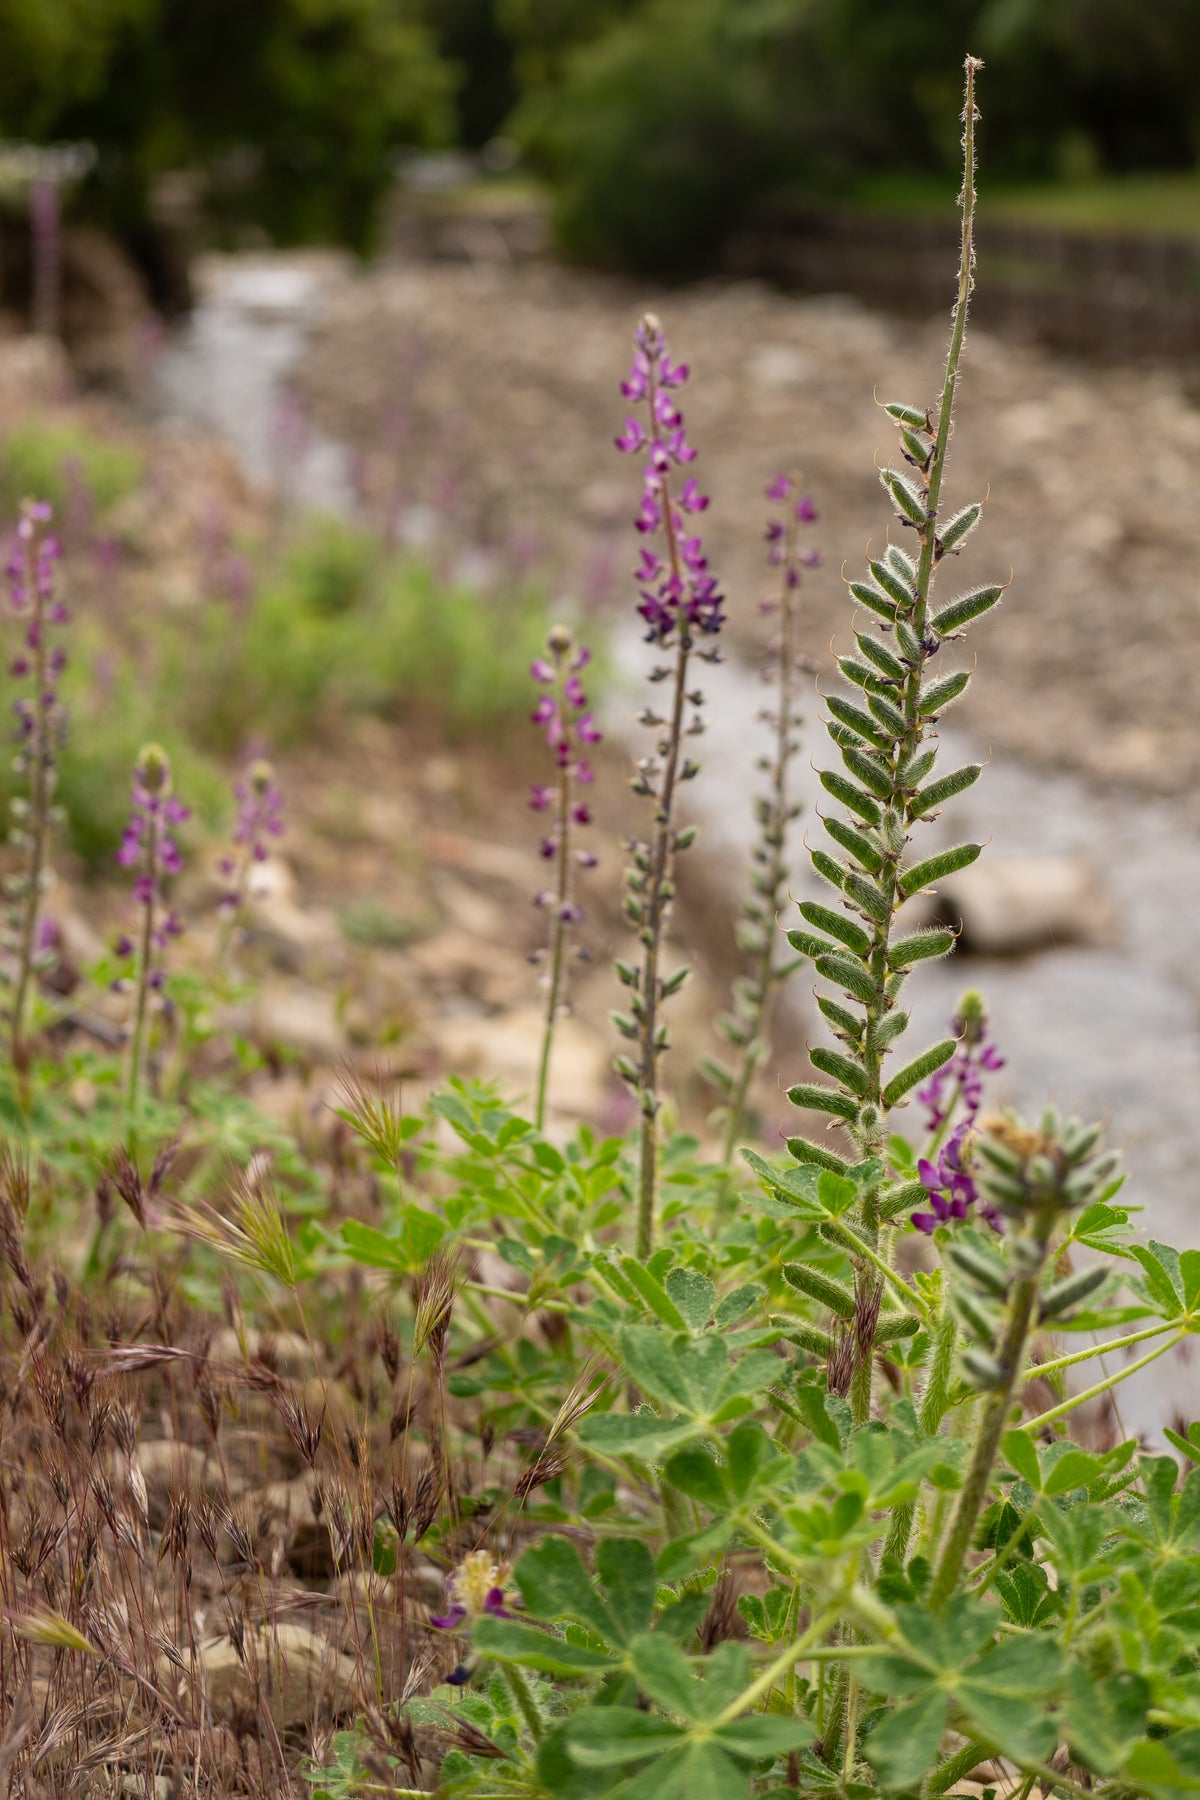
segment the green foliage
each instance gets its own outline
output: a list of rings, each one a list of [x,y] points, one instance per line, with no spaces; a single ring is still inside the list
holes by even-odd
[[[140,456],[135,451],[99,437],[74,421],[29,417],[10,424],[0,439],[0,497],[6,512],[13,511],[24,497],[35,496],[51,503],[59,517],[71,517],[76,497],[102,515],[137,488],[144,474]]]

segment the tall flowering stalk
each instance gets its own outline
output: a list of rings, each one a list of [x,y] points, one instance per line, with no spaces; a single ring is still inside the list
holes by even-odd
[[[14,702],[17,743],[15,766],[27,790],[13,802],[10,841],[21,854],[24,866],[9,880],[8,891],[13,904],[9,922],[10,942],[16,955],[10,1022],[10,1053],[14,1066],[21,1069],[26,1057],[24,1038],[29,995],[41,945],[40,928],[41,903],[49,877],[47,863],[50,835],[55,819],[56,754],[65,730],[65,714],[56,687],[67,657],[63,648],[53,642],[53,627],[65,624],[68,612],[56,591],[55,568],[60,552],[57,538],[48,530],[53,513],[47,503],[27,501],[22,506],[15,543],[7,568],[11,606],[23,625],[24,644],[10,665],[10,674],[27,688]]]
[[[912,1182],[890,1189],[881,1173],[893,1109],[955,1055],[958,1042],[950,1037],[923,1051],[888,1078],[884,1066],[909,1022],[898,1001],[913,966],[952,951],[955,935],[945,929],[898,930],[897,915],[907,899],[977,859],[981,846],[967,843],[916,860],[909,854],[910,832],[979,777],[978,763],[936,777],[937,719],[969,686],[967,671],[937,676],[932,668],[944,644],[997,604],[1002,587],[979,588],[933,609],[934,574],[947,556],[958,551],[982,515],[980,502],[946,515],[942,493],[974,267],[975,59],[966,59],[961,253],[952,331],[940,401],[929,410],[895,402],[885,407],[899,431],[901,469],[886,467],[879,474],[903,534],[913,535],[915,553],[890,542],[849,594],[871,619],[856,631],[857,655],[843,656],[838,665],[856,693],[829,698],[829,732],[844,767],[820,773],[825,790],[843,810],[822,822],[840,857],[815,849],[813,867],[838,897],[835,907],[812,900],[800,904],[807,929],[788,933],[793,947],[813,959],[818,974],[842,992],[839,1000],[822,995],[819,1005],[842,1047],[812,1049],[811,1064],[833,1084],[802,1082],[789,1091],[794,1105],[823,1113],[841,1124],[865,1173],[860,1223],[864,1254],[855,1261],[861,1315],[869,1314],[881,1228],[914,1203]],[[869,1415],[874,1335],[867,1331],[859,1345],[853,1392],[857,1417]],[[846,1172],[844,1157],[798,1136],[788,1143],[797,1160]]]
[[[618,963],[618,975],[630,994],[630,1013],[613,1015],[618,1031],[639,1046],[637,1060],[621,1056],[615,1066],[639,1099],[640,1141],[636,1245],[639,1258],[649,1255],[654,1239],[658,1164],[659,1061],[670,1040],[660,1016],[661,1003],[681,987],[688,972],[686,966],[663,978],[658,969],[674,892],[674,857],[694,840],[694,829],[679,830],[675,822],[679,784],[698,774],[698,764],[683,752],[683,739],[703,732],[702,693],[689,687],[689,668],[693,654],[713,663],[721,658],[717,645],[701,648],[698,640],[715,637],[724,622],[723,600],[689,519],[708,506],[694,478],[683,473],[696,457],[673,394],[687,381],[688,367],[672,362],[658,318],[647,313],[636,330],[634,363],[621,391],[627,400],[645,409],[645,422],[630,416],[615,444],[623,453],[645,456],[642,502],[634,527],[645,540],[636,574],[647,641],[674,652],[674,663],[656,666],[650,680],[670,683],[670,704],[665,717],[647,705],[640,721],[658,734],[654,753],[638,761],[633,791],[654,801],[654,827],[648,839],[633,841],[624,908],[642,943],[641,969]]]
[[[718,1029],[739,1054],[735,1071],[708,1058],[703,1070],[726,1097],[723,1161],[729,1165],[741,1130],[751,1081],[768,1045],[767,1033],[774,994],[798,961],[777,962],[775,921],[786,897],[789,868],[787,831],[802,809],[790,799],[789,768],[799,746],[797,708],[798,681],[807,664],[796,650],[797,604],[803,569],[819,567],[820,552],[803,544],[804,528],[816,522],[817,514],[810,498],[799,493],[794,475],[780,474],[766,490],[766,498],[778,508],[767,524],[768,561],[781,572],[778,597],[764,603],[763,611],[779,611],[780,631],[771,653],[776,692],[774,708],[760,715],[773,731],[773,751],[757,765],[769,775],[769,791],[754,802],[759,837],[752,854],[755,867],[737,931],[739,945],[748,958],[748,969],[734,987],[734,1011],[718,1020]]]
[[[219,947],[219,956],[226,951],[231,932],[247,899],[253,896],[254,869],[267,860],[270,853],[270,840],[281,835],[283,828],[283,797],[278,785],[273,765],[265,759],[256,759],[233,786],[238,811],[233,833],[233,848],[219,861],[218,870],[226,885],[218,904],[218,913],[224,927]]]
[[[548,955],[547,1001],[537,1079],[535,1121],[539,1130],[543,1128],[553,1040],[557,1021],[564,1004],[567,942],[570,930],[584,919],[583,910],[574,897],[574,870],[595,867],[597,859],[589,849],[576,847],[575,832],[591,823],[591,811],[582,792],[594,778],[586,752],[601,740],[579,676],[590,660],[590,651],[577,643],[568,627],[557,625],[547,635],[547,656],[533,661],[530,675],[543,690],[531,718],[543,730],[554,764],[554,782],[532,786],[529,804],[534,811],[551,815],[539,848],[542,857],[554,867],[553,886],[538,892],[533,903],[548,910],[551,918],[549,948],[538,956]]]
[[[161,991],[165,979],[158,959],[170,940],[182,931],[181,922],[165,901],[164,880],[181,868],[181,858],[172,830],[189,816],[189,809],[174,795],[171,767],[166,752],[156,744],[144,746],[134,771],[132,787],[133,811],[115,858],[121,866],[135,870],[134,898],[138,913],[137,936],[120,940],[117,954],[134,958],[133,978],[134,1002],[127,1071],[126,1104],[130,1121],[136,1121],[143,1073],[150,995]]]

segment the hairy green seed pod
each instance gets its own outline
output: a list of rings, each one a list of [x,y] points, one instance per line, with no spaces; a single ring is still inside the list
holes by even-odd
[[[791,929],[786,932],[787,940],[791,947],[804,956],[814,960],[834,950],[835,946],[817,935],[798,929]]]
[[[701,1073],[711,1084],[727,1095],[732,1094],[733,1078],[730,1072],[712,1058],[707,1056],[699,1059],[698,1066]],[[618,1073],[624,1073],[617,1062]]]
[[[841,752],[843,762],[851,774],[874,796],[883,800],[890,800],[893,790],[893,780],[891,772],[863,751],[852,748],[844,748]]]
[[[832,1340],[828,1334],[801,1321],[780,1318],[772,1321],[780,1330],[782,1338],[820,1360],[827,1361],[832,1352]]]
[[[982,1290],[999,1298],[1006,1297],[1009,1279],[1008,1271],[991,1256],[964,1239],[956,1238],[946,1245],[943,1252],[944,1257],[960,1273]]]
[[[955,514],[937,534],[937,544],[943,553],[953,552],[960,549],[977,524],[982,515],[982,505],[978,503],[971,503]]]
[[[793,1136],[786,1139],[787,1148],[793,1159],[802,1165],[827,1169],[835,1174],[844,1175],[849,1165],[846,1160],[824,1145],[819,1145],[801,1136]]]
[[[1023,1236],[1013,1238],[1007,1246],[1010,1259],[1019,1270],[1032,1274],[1039,1270],[1045,1258],[1044,1248],[1036,1240]]]
[[[1023,1160],[1017,1151],[989,1136],[984,1135],[977,1139],[976,1146],[979,1155],[999,1170],[1007,1175],[1020,1177],[1023,1167]]]
[[[1079,1163],[1095,1146],[1102,1134],[1102,1126],[1097,1123],[1086,1127],[1076,1124],[1072,1125],[1064,1134],[1061,1146],[1065,1157],[1073,1164]]]
[[[889,402],[884,404],[884,410],[896,421],[923,430],[930,430],[930,425],[928,412],[902,403]]]
[[[699,827],[695,825],[690,825],[674,834],[674,846],[677,851],[681,852],[690,848],[694,843],[699,833]]]
[[[878,826],[881,815],[877,805],[837,771],[821,770],[819,774],[820,783],[828,793],[869,825]]]
[[[829,696],[826,703],[832,716],[855,732],[862,738],[881,749],[887,747],[888,739],[880,730],[879,725],[872,715],[839,696]]]
[[[893,1342],[916,1335],[920,1328],[919,1321],[911,1315],[899,1313],[883,1313],[878,1321],[875,1333],[875,1343],[879,1345]]]
[[[618,1011],[613,1011],[609,1013],[610,1020],[619,1033],[627,1039],[635,1039],[639,1036],[637,1024],[634,1019]]]
[[[906,581],[915,596],[918,569],[916,561],[898,544],[889,544],[886,551],[886,560],[889,566]]]
[[[868,1080],[862,1069],[854,1061],[824,1046],[816,1046],[809,1052],[810,1061],[817,1070],[837,1081],[857,1098],[865,1098],[869,1090]]]
[[[1026,1166],[1026,1179],[1034,1188],[1046,1191],[1052,1190],[1058,1183],[1058,1171],[1050,1158],[1043,1154],[1038,1154],[1030,1158]]]
[[[660,997],[664,999],[671,997],[680,990],[692,972],[690,965],[684,965],[660,983]]]
[[[909,1212],[928,1202],[928,1192],[919,1180],[911,1180],[882,1189],[879,1198],[879,1215],[881,1223],[885,1223],[903,1213]]]
[[[951,601],[933,616],[931,623],[933,630],[943,637],[983,616],[997,604],[1005,591],[1004,586],[989,586],[970,591]]]
[[[910,809],[914,817],[927,817],[932,810],[971,787],[981,774],[981,765],[965,765],[933,782],[914,796]]]
[[[882,686],[881,677],[871,668],[851,656],[845,656],[838,659],[838,665],[841,672],[848,681],[865,691],[878,691]]]
[[[614,959],[614,967],[620,981],[625,986],[635,988],[640,985],[640,971],[628,963],[620,959]]]
[[[805,1264],[786,1264],[781,1271],[790,1286],[812,1298],[842,1319],[851,1320],[855,1313],[855,1299],[853,1291],[817,1269]]]
[[[900,1010],[892,1010],[874,1024],[869,1033],[869,1039],[873,1049],[882,1050],[895,1041],[908,1028],[909,1016]]]
[[[889,812],[884,818],[880,827],[880,836],[885,853],[890,860],[894,860],[902,854],[907,840],[903,820],[897,812]]]
[[[936,928],[919,930],[894,941],[889,952],[889,965],[894,968],[906,968],[919,961],[938,959],[947,955],[954,949],[956,935],[948,929]]]
[[[816,1002],[819,1010],[838,1035],[857,1045],[861,1045],[864,1033],[864,1022],[826,996],[818,996]]]
[[[907,477],[890,468],[880,471],[880,481],[892,502],[898,515],[902,519],[920,528],[928,523],[928,509],[923,495]]]
[[[971,677],[968,671],[958,671],[929,683],[920,691],[918,709],[922,717],[931,717],[944,710],[963,694],[969,686]]]
[[[910,584],[899,576],[885,561],[870,561],[868,565],[872,579],[896,604],[899,609],[910,609],[915,601],[915,595]]]
[[[896,623],[896,642],[901,655],[908,664],[915,667],[924,661],[925,654],[920,637],[904,618],[898,617]]]
[[[892,909],[891,901],[867,878],[854,871],[847,871],[843,884],[843,891],[847,899],[863,917],[873,924],[884,925],[890,920]]]
[[[906,667],[885,644],[867,632],[856,633],[856,642],[863,656],[876,667],[885,678],[893,682],[902,682],[906,674]]]
[[[993,1350],[996,1343],[999,1321],[976,1295],[968,1290],[960,1288],[953,1293],[952,1300],[955,1312],[973,1338],[986,1350]]]
[[[797,907],[801,915],[808,923],[838,939],[858,955],[867,956],[871,947],[871,940],[867,932],[844,914],[811,901],[804,901]]]
[[[815,959],[815,966],[818,973],[841,988],[844,992],[864,1005],[872,1005],[876,1000],[876,988],[870,973],[863,965],[848,954],[833,952]]]
[[[909,757],[903,760],[896,771],[896,787],[905,792],[910,792],[917,788],[934,767],[937,756],[937,744],[922,745]]]
[[[859,1110],[857,1103],[837,1090],[816,1083],[800,1083],[787,1091],[789,1101],[799,1108],[815,1111],[853,1123],[857,1121]]]
[[[896,618],[896,608],[892,601],[872,583],[861,581],[849,582],[849,592],[856,602],[866,607],[891,624]]]
[[[899,887],[907,898],[973,864],[981,853],[981,845],[966,843],[942,851],[900,872]]]
[[[840,891],[843,884],[846,872],[843,866],[825,853],[819,850],[812,850],[810,854],[810,860],[814,868],[823,878]]]
[[[1013,1216],[1020,1216],[1026,1209],[1029,1197],[1027,1189],[1021,1180],[993,1171],[981,1171],[980,1186],[986,1198]]]
[[[827,817],[821,820],[826,833],[870,874],[877,874],[883,865],[884,858],[867,837],[836,817]]]
[[[624,1082],[636,1088],[640,1085],[639,1072],[633,1062],[627,1056],[619,1055],[614,1060],[614,1069]],[[726,1076],[727,1083],[731,1087],[733,1082]],[[713,1064],[713,1069],[719,1069],[719,1065]]]
[[[957,1047],[957,1040],[947,1039],[932,1046],[899,1071],[883,1089],[882,1097],[887,1106],[894,1106],[914,1087],[931,1075],[952,1057]]]
[[[968,1346],[961,1354],[961,1363],[963,1371],[973,1386],[985,1392],[995,1391],[1003,1386],[1005,1378],[1004,1371],[996,1359],[979,1348]]]
[[[1040,1319],[1044,1321],[1061,1316],[1077,1306],[1103,1286],[1108,1277],[1108,1271],[1104,1265],[1098,1264],[1078,1270],[1054,1284],[1042,1295],[1040,1309]]]
[[[908,722],[902,710],[891,700],[881,695],[871,694],[868,698],[868,704],[872,715],[884,729],[889,740],[901,739],[908,730]]]
[[[904,429],[901,433],[901,443],[904,451],[923,472],[928,469],[935,445],[928,439],[920,436],[913,430]]]

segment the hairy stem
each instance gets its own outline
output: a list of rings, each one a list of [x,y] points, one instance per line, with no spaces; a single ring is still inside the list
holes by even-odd
[[[135,1013],[131,1038],[127,1078],[126,1105],[128,1120],[131,1126],[136,1123],[144,1056],[153,943],[158,857],[159,813],[149,814],[143,866],[148,877],[148,886],[143,908],[140,937],[137,950]]]
[[[50,739],[52,723],[46,697],[48,688],[44,596],[34,567],[35,553],[32,542],[26,546],[26,581],[33,607],[33,696],[29,753],[32,775],[28,824],[28,859],[17,977],[10,1024],[10,1054],[15,1071],[25,1067],[24,1026],[37,943],[37,933],[48,840],[53,751]]]
[[[1000,1385],[988,1394],[965,1483],[961,1491],[931,1589],[930,1603],[935,1609],[943,1605],[957,1585],[977,1521],[985,1501],[1000,1443],[1021,1377],[1029,1337],[1034,1321],[1042,1273],[1057,1209],[1053,1203],[1045,1203],[1034,1216],[1031,1240],[1040,1254],[1035,1266],[1018,1274],[1010,1294],[1006,1330],[996,1358],[1002,1373]]]
[[[570,865],[571,771],[568,763],[558,770],[557,817],[557,874],[554,925],[552,935],[549,985],[537,1079],[535,1121],[538,1131],[543,1130],[551,1054],[562,990],[567,930],[566,909],[569,903]],[[566,703],[562,691],[564,676],[560,666],[559,677],[559,707],[564,711]]]

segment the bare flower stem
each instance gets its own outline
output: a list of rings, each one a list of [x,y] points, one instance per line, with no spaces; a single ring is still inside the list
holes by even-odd
[[[567,908],[570,900],[572,771],[569,763],[558,770],[557,799],[557,874],[555,894],[555,913],[551,939],[549,983],[545,1019],[537,1077],[535,1123],[540,1132],[544,1125],[551,1054],[562,993],[568,921]],[[560,666],[559,687],[561,691],[565,677]],[[560,692],[559,703],[565,709],[565,701]]]
[[[157,887],[159,816],[151,813],[148,818],[145,848],[145,866],[150,876],[149,886],[142,904],[141,928],[137,946],[137,962],[135,976],[135,1007],[127,1073],[126,1106],[130,1126],[136,1124],[143,1067],[151,969],[153,954],[155,902]]]

